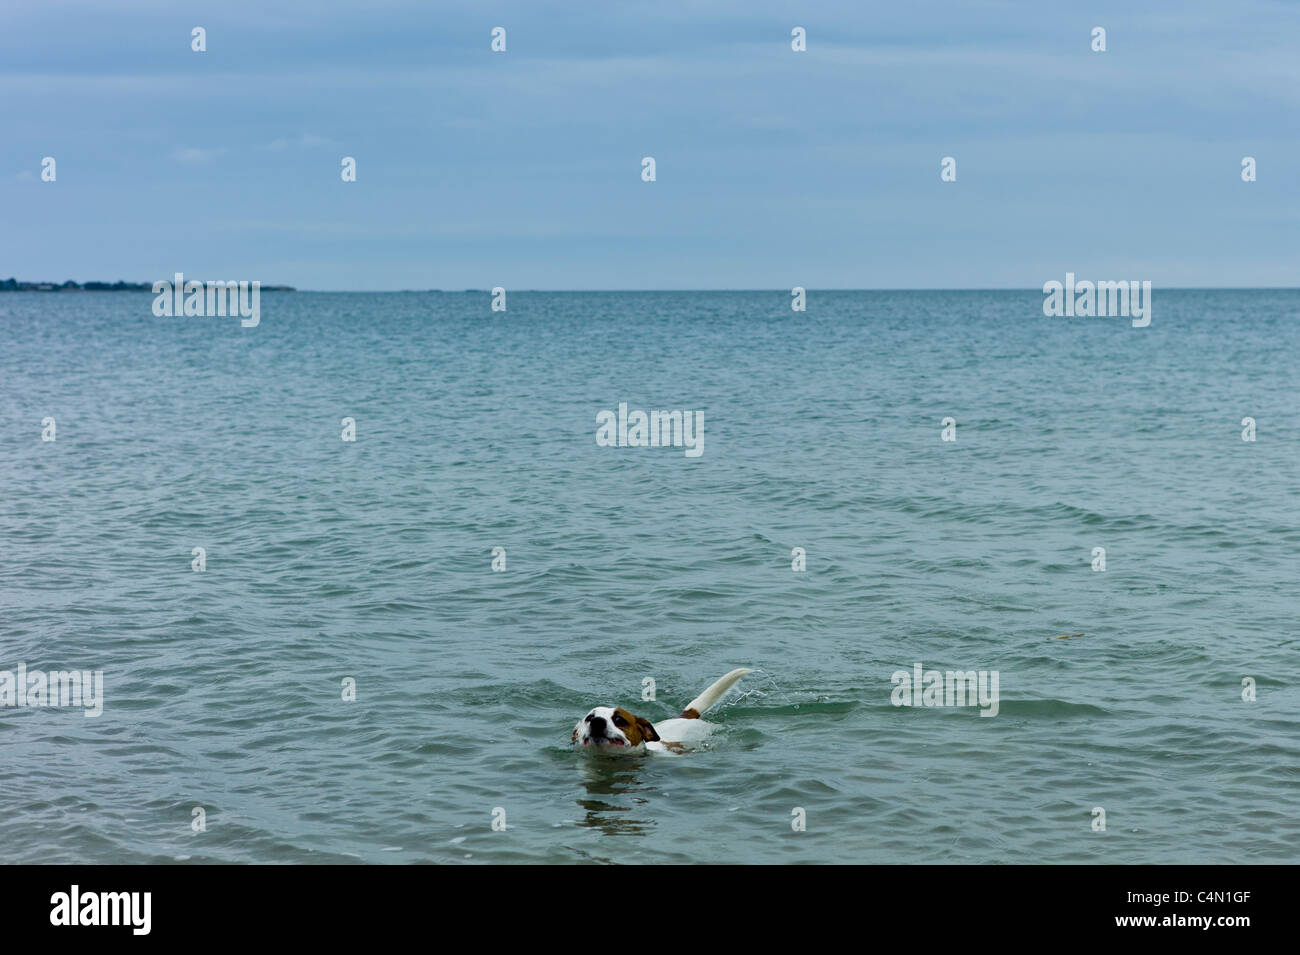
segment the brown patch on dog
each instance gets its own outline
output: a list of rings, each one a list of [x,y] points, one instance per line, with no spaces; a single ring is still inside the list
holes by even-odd
[[[652,723],[643,717],[638,717],[621,708],[615,708],[614,713],[611,719],[616,727],[627,737],[630,746],[634,747],[646,742],[659,741],[659,737]],[[621,718],[621,723],[615,718]]]
[[[680,714],[679,718],[686,719],[700,719],[700,713],[692,708],[687,708]]]

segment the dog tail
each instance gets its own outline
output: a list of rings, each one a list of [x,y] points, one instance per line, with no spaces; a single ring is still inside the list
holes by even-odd
[[[710,686],[697,697],[688,704],[679,717],[685,719],[698,719],[706,711],[718,702],[726,692],[744,676],[752,671],[748,668],[738,668],[729,672]]]

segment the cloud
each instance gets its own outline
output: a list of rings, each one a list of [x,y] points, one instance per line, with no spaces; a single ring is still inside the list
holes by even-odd
[[[200,163],[209,162],[226,153],[226,148],[206,148],[186,147],[173,150],[173,158],[182,163]]]
[[[328,138],[313,134],[304,133],[294,137],[280,137],[268,144],[266,148],[276,151],[281,151],[291,148],[307,148],[330,145],[332,141]]]

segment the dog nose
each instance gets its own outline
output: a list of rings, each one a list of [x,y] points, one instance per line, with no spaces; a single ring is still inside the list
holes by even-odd
[[[605,734],[606,720],[601,717],[593,717],[590,721],[590,735],[597,737],[603,737]]]

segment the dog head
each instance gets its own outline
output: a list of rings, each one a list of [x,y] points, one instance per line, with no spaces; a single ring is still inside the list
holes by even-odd
[[[592,709],[574,728],[572,741],[584,751],[602,755],[624,755],[645,753],[647,742],[656,742],[660,739],[652,723],[643,717],[638,717],[621,708],[601,706]]]

